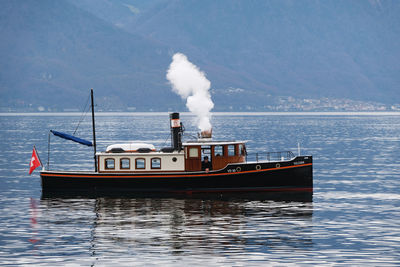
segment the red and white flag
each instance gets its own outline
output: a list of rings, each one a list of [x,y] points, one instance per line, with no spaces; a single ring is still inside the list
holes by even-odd
[[[30,174],[38,167],[42,165],[37,152],[35,146],[33,147],[32,156],[30,161],[30,165],[29,174]]]

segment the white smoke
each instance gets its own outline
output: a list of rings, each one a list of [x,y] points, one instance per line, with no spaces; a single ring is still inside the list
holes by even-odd
[[[189,110],[197,116],[197,125],[200,130],[203,131],[211,130],[211,125],[210,121],[211,115],[210,111],[214,107],[209,90],[211,85],[210,81],[206,78],[204,73],[196,66],[190,62],[184,54],[180,53],[176,53],[173,57],[166,76],[172,86],[172,90],[178,94],[184,99],[186,99],[186,105]]]

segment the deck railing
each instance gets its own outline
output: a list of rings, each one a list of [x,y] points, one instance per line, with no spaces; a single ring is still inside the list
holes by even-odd
[[[257,161],[255,162],[264,161],[272,162],[277,161],[283,161],[293,159],[295,156],[293,152],[291,151],[283,151],[279,152],[265,152],[251,153],[247,153],[246,160],[247,161]]]

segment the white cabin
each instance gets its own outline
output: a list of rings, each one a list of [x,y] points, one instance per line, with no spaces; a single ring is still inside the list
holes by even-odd
[[[114,172],[136,172],[179,171],[184,171],[185,169],[184,152],[173,151],[168,153],[154,150],[156,149],[152,144],[140,143],[130,143],[128,144],[117,144],[108,146],[105,152],[98,153],[96,154],[98,162],[98,169],[100,173]]]

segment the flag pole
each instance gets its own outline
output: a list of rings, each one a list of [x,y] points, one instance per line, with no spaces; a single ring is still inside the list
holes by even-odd
[[[43,166],[42,162],[38,153],[35,145],[34,144],[34,149],[37,156],[42,167],[43,167]]]
[[[33,174],[32,173],[37,167],[42,166],[43,166],[39,156],[36,149],[35,145],[34,144],[32,154],[29,166],[29,175]]]
[[[95,124],[94,107],[94,101],[93,92],[93,88],[91,88],[91,98],[92,116],[92,120],[93,138],[94,156],[94,161],[95,171],[96,173],[98,169],[97,166],[96,149],[96,141],[95,128]]]
[[[49,130],[48,137],[48,153],[47,166],[47,170],[49,170],[50,160],[50,133],[51,133]]]

